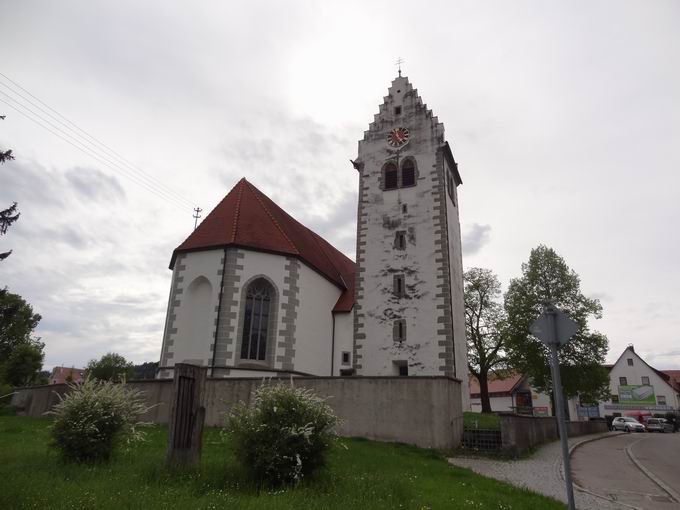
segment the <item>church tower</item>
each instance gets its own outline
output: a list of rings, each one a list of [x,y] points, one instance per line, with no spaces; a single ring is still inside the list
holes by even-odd
[[[447,376],[459,378],[467,389],[467,353],[464,320],[461,244],[457,188],[462,182],[449,145],[444,139],[444,127],[422,101],[410,82],[400,74],[392,83],[382,105],[359,144],[358,157],[354,164],[360,175],[357,233],[357,263],[354,326],[353,366],[357,375]]]

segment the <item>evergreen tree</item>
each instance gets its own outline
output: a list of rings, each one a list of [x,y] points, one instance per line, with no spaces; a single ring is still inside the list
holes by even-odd
[[[17,211],[17,203],[15,202],[8,208],[0,211],[0,235],[5,235],[9,226],[17,220],[20,214]],[[4,163],[9,160],[13,160],[12,150],[4,151],[0,148],[0,163]],[[7,252],[0,252],[0,261],[1,261],[8,257],[12,252],[11,250]],[[0,120],[4,120],[6,116],[0,116]]]

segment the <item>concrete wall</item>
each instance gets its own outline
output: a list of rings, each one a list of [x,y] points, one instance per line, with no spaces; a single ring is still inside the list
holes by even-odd
[[[328,403],[343,421],[337,431],[339,435],[363,437],[376,440],[402,442],[428,448],[452,448],[458,446],[462,437],[463,423],[460,381],[443,377],[398,378],[382,377],[306,377],[293,379],[295,386],[309,388],[320,396],[328,398]],[[225,415],[237,401],[250,402],[254,389],[263,383],[261,379],[231,378],[210,378],[206,383],[204,399],[206,410],[206,426],[219,426],[225,424]],[[157,405],[141,419],[156,423],[168,423],[174,383],[170,380],[151,380],[147,381],[130,381],[129,385],[144,392],[149,405]],[[53,385],[21,389],[11,402],[21,413],[31,416],[41,416],[58,402],[57,392],[63,394],[67,389],[67,385]],[[289,385],[289,379],[273,379]]]
[[[532,447],[545,442],[559,439],[557,423],[554,417],[534,417],[509,414],[500,414],[501,426],[502,448],[518,455]],[[608,431],[606,421],[580,421],[580,422],[567,422],[567,436],[571,437]]]

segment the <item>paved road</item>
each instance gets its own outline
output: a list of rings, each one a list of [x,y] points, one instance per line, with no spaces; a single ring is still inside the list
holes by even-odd
[[[663,510],[667,509],[680,510],[680,502],[674,501],[672,496],[680,492],[680,434],[624,434],[584,444],[574,451],[572,457],[572,472],[576,483],[589,491],[635,508]],[[669,489],[670,494],[652,480],[650,476],[656,479]],[[649,477],[643,471],[648,471]]]
[[[559,440],[545,445],[528,458],[514,461],[506,461],[477,458],[454,457],[448,461],[455,465],[468,468],[482,475],[508,482],[560,500],[566,503],[565,483],[561,471],[562,465],[561,448]],[[576,505],[578,509],[627,510],[629,507],[583,492],[575,491]],[[611,433],[601,435],[585,436],[569,439],[570,447],[585,440],[603,436],[608,437]],[[605,442],[609,439],[594,442]]]

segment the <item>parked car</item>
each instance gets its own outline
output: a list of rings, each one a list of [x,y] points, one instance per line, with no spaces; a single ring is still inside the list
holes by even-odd
[[[644,425],[635,419],[631,417],[616,417],[612,422],[612,426],[613,430],[619,430],[627,432],[645,432],[646,429]]]
[[[664,418],[651,418],[647,420],[646,427],[648,432],[659,432],[663,433],[668,432],[674,432],[674,426]]]

